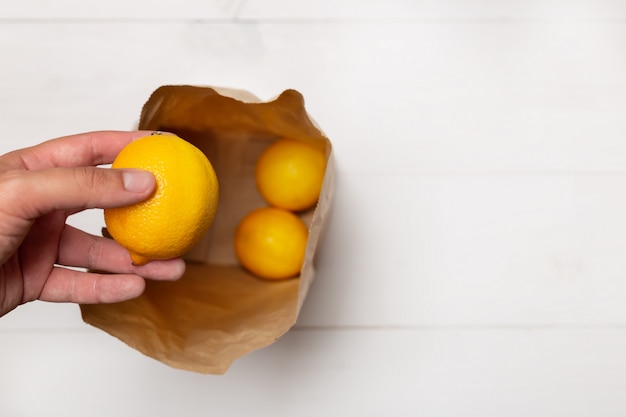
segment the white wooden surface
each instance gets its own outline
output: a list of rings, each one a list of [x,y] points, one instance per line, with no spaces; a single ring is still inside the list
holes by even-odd
[[[0,153],[61,135],[97,129],[131,129],[149,92],[161,84],[208,84],[246,89],[267,100],[289,87],[303,92],[310,113],[333,141],[338,171],[336,200],[316,279],[296,327],[274,345],[241,358],[225,376],[203,376],[171,369],[134,351],[109,336],[82,323],[76,305],[31,303],[0,319],[0,416],[345,416],[623,416],[626,412],[626,83],[626,3],[616,0],[467,0],[328,0],[311,2],[282,0],[146,1],[24,0],[0,4],[0,121]],[[102,224],[101,213],[94,211],[75,216],[70,222],[97,234]]]

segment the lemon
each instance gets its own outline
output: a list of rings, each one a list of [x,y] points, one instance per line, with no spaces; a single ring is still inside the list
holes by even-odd
[[[308,235],[308,229],[305,223],[292,212],[282,209],[270,207],[263,207],[250,212],[241,220],[235,232],[234,247],[236,256],[243,267],[259,277],[269,279],[284,279],[293,277],[299,274],[303,263]]]
[[[149,199],[140,203],[124,207],[105,209],[104,216],[107,229],[112,238],[128,250],[133,264],[141,265],[151,261],[169,259],[181,256],[195,245],[212,223],[217,209],[219,187],[215,171],[204,153],[190,143],[174,135],[168,134],[157,134],[140,138],[128,144],[117,156],[112,164],[112,168],[132,168],[150,171],[154,175],[156,182],[156,190]]]
[[[301,211],[312,207],[318,200],[322,186],[326,165],[326,157],[323,149],[302,141],[298,141],[290,139],[279,139],[263,151],[257,161],[255,169],[255,180],[258,191],[268,204],[272,206],[292,211]]]

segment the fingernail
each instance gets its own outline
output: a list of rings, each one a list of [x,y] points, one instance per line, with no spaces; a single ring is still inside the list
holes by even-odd
[[[151,173],[147,171],[137,170],[124,170],[122,173],[124,187],[127,191],[140,193],[141,192],[145,192],[153,189],[155,185],[155,181],[154,177]]]

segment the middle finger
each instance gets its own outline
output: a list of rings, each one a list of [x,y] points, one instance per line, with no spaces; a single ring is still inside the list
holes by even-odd
[[[66,225],[60,239],[57,263],[64,266],[85,268],[93,270],[117,273],[130,273],[139,275],[145,278],[157,280],[175,280],[181,278],[185,270],[185,262],[179,258],[161,261],[154,261],[142,266],[134,266],[127,250],[112,239],[92,235],[76,228]]]

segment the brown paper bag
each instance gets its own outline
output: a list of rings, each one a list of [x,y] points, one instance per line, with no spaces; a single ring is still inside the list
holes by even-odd
[[[270,345],[293,326],[315,275],[315,252],[328,216],[333,186],[333,168],[330,142],[306,114],[302,95],[293,89],[285,91],[272,101],[264,102],[244,91],[192,86],[162,86],[153,93],[142,110],[138,129],[167,131],[176,134],[197,146],[208,156],[216,171],[220,186],[220,201],[213,225],[196,247],[185,255],[187,270],[182,279],[176,282],[148,282],[143,296],[126,302],[104,305],[80,305],[84,321],[105,331],[141,352],[172,367],[203,373],[224,374],[234,360],[254,350]],[[299,277],[278,282],[259,279],[242,269],[235,258],[233,247],[234,230],[243,216],[253,209],[267,205],[256,190],[254,179],[255,160],[269,144],[283,136],[312,143],[324,148],[328,157],[327,169],[319,202],[315,208],[299,215],[309,226],[310,233],[304,263]]]

